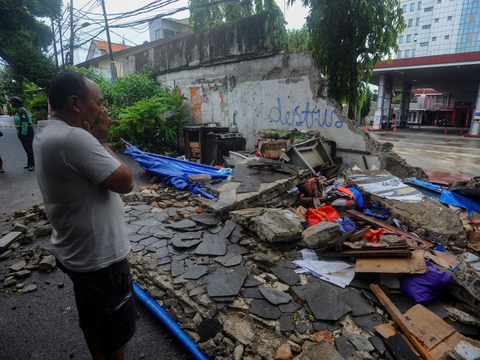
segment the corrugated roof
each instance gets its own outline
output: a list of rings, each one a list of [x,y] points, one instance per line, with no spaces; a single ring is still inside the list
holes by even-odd
[[[93,40],[94,42],[100,50],[103,50],[109,53],[109,49],[108,42],[97,40]],[[126,49],[130,48],[131,46],[113,43],[111,43],[112,51],[113,53]]]

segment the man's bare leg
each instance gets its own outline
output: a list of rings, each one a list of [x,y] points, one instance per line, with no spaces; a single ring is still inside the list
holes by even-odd
[[[97,340],[96,333],[95,329],[82,329],[87,345],[93,360],[105,360],[105,358],[103,354],[99,352],[99,348]]]

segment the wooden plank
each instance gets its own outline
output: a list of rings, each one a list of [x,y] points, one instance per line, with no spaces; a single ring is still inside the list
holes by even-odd
[[[428,247],[433,247],[434,244],[427,240],[418,237],[408,232],[402,230],[398,228],[380,220],[370,216],[364,214],[358,211],[354,210],[347,210],[346,212],[350,215],[366,223],[378,228],[384,228],[388,230],[396,232],[401,233],[406,236],[418,241],[424,244]]]
[[[350,231],[345,233],[344,234],[337,238],[329,241],[328,243],[327,241],[327,245],[341,244],[350,238],[354,233],[354,231]]]
[[[434,360],[426,348],[422,345],[422,340],[410,332],[409,326],[406,324],[404,316],[401,313],[396,307],[390,300],[379,286],[375,284],[371,284],[370,289],[372,290],[379,300],[389,313],[397,324],[412,343],[419,352],[424,360]]]
[[[430,352],[433,358],[437,360],[444,360],[449,352],[454,349],[461,340],[465,337],[456,331],[455,332],[450,335],[450,336],[433,348]]]
[[[360,230],[354,233],[350,239],[351,243],[352,242],[356,241],[360,239],[367,233],[371,230],[371,226],[370,225],[365,228],[366,229]]]
[[[423,251],[414,253],[410,258],[362,258],[356,260],[355,273],[374,273],[397,274],[423,274],[428,271],[423,256]]]
[[[425,346],[429,351],[445,339],[455,332],[455,329],[438,316],[420,304],[417,304],[408,310],[404,315],[406,325],[408,326],[412,334],[413,334],[422,340]]]
[[[317,251],[317,255],[320,257],[343,257],[366,258],[370,258],[374,257],[378,258],[393,257],[411,257],[411,250],[384,250],[376,249],[374,250],[347,250],[340,252],[327,252]]]
[[[374,327],[377,332],[384,338],[388,338],[397,334],[397,333],[394,327],[395,323],[391,320],[390,322],[386,324],[380,325]],[[401,334],[405,341],[411,349],[417,356],[417,357],[421,355],[418,352],[412,344],[404,334]]]
[[[383,340],[390,350],[395,359],[400,360],[418,360],[418,356],[414,353],[400,334],[396,334],[392,336]]]

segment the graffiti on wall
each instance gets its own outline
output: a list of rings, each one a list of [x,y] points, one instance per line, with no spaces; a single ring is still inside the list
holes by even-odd
[[[202,110],[201,112],[202,105],[201,88],[199,87],[193,87],[195,88],[190,88],[190,97],[192,114],[193,122],[196,124],[201,124],[202,122]]]
[[[282,106],[280,98],[277,98],[277,106],[273,106],[270,110],[269,115],[270,120],[276,123],[281,123],[282,125],[299,126],[304,125],[307,129],[311,129],[315,126],[331,128],[329,127],[342,128],[343,122],[336,117],[336,109],[329,109],[328,107],[324,109],[315,109],[310,110],[310,104],[307,100],[305,107],[296,106],[293,111],[282,111]]]

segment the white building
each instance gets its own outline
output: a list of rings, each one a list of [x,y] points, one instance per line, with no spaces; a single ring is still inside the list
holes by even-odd
[[[480,51],[480,0],[423,0],[419,1],[401,0],[401,5],[405,22],[407,27],[397,41],[400,48],[395,58],[401,58],[418,57]]]
[[[152,21],[149,25],[149,29],[150,41],[153,41],[175,35],[181,33],[190,32],[193,28],[188,22],[188,19],[184,19],[180,20],[163,18],[159,18]]]

